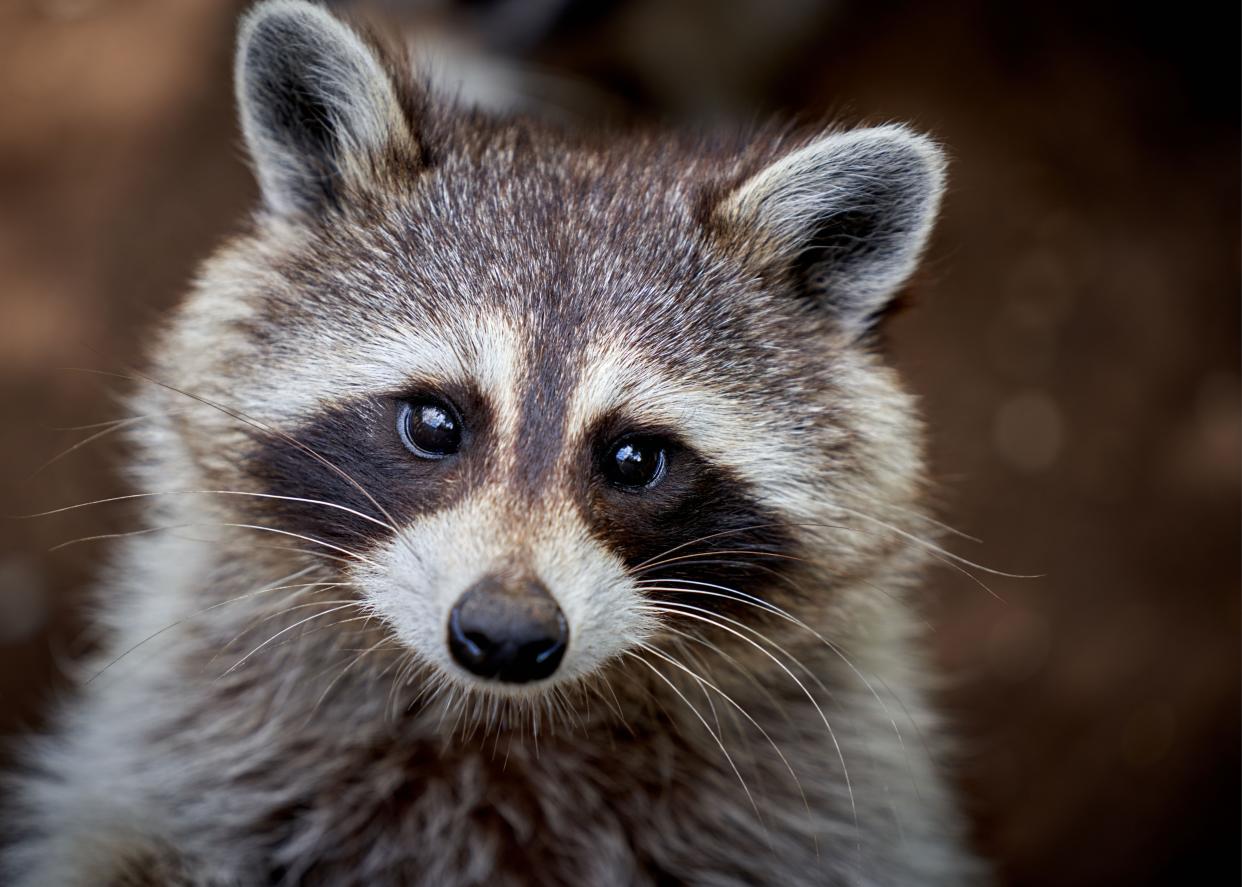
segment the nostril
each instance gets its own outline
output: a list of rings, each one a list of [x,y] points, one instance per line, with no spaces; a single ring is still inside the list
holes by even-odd
[[[449,619],[448,646],[455,661],[468,671],[481,677],[512,683],[524,683],[549,677],[559,667],[567,648],[569,631],[565,617],[549,594],[511,593],[496,581],[488,580],[469,590],[453,607]]]
[[[464,630],[461,624],[461,607],[454,607],[450,615],[450,650],[455,659],[464,666],[473,670],[472,665],[481,665],[486,661],[493,646],[489,638],[481,632]]]
[[[529,667],[536,672],[546,669],[546,674],[537,674],[536,677],[545,677],[555,670],[564,654],[567,645],[568,629],[563,615],[558,611],[556,615],[557,632],[555,636],[540,638],[524,645],[519,651],[518,659],[529,662]]]

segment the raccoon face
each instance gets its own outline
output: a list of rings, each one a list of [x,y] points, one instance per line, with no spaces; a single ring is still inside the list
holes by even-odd
[[[942,160],[929,141],[894,127],[794,138],[760,134],[746,144],[686,144],[645,139],[599,143],[437,106],[390,59],[316,5],[280,0],[260,5],[243,24],[236,72],[243,128],[265,201],[254,232],[216,260],[174,332],[175,351],[200,353],[204,377],[228,379],[221,397],[264,422],[262,433],[193,428],[193,441],[234,437],[237,447],[191,445],[214,478],[263,491],[262,522],[312,542],[323,561],[353,582],[368,613],[439,674],[468,687],[512,696],[581,677],[656,645],[670,631],[701,634],[791,609],[812,622],[837,586],[874,573],[886,548],[853,514],[892,515],[914,501],[919,471],[918,431],[903,393],[865,345],[870,325],[911,271],[927,237],[941,189]]]

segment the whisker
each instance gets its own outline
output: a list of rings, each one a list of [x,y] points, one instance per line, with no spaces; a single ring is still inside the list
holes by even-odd
[[[448,679],[439,672],[428,670],[428,679],[424,681],[420,689],[407,704],[405,708],[406,713],[413,710],[415,706],[421,705],[425,708],[434,704],[438,697],[447,691]],[[411,683],[421,664],[416,654],[410,653],[408,663],[400,672],[395,683],[394,691],[403,686],[407,686]],[[397,715],[397,700],[394,694],[392,698],[392,716],[394,720]]]
[[[1038,574],[1018,574],[1006,572],[987,567],[963,557],[871,515],[834,503],[831,507],[876,524],[893,533],[929,551],[940,555],[963,565],[997,576],[1014,579],[1030,579],[1043,578]]]
[[[302,585],[283,585],[261,588],[255,591],[223,601],[215,603],[192,613],[167,625],[131,646],[110,661],[87,680],[86,685],[91,683],[114,665],[139,648],[164,633],[198,616],[232,603],[274,591],[315,587],[323,583],[309,583]],[[283,578],[285,579],[298,578],[315,569],[312,565]]]
[[[93,506],[131,500],[176,495],[208,495],[241,496],[318,505],[341,511],[368,521],[392,532],[398,532],[392,525],[352,508],[329,501],[300,497],[246,491],[201,489],[189,489],[148,492],[122,495],[98,499],[25,515],[12,516],[12,519],[32,519],[45,517]]]
[[[674,563],[721,555],[749,555],[755,557],[762,557],[806,563],[808,559],[788,554],[758,549],[713,549],[699,553],[694,553],[658,561],[640,570],[636,567],[632,572],[637,575]]]
[[[913,766],[900,729],[887,704],[865,675],[854,664],[840,647],[802,620],[770,602],[736,589],[688,580],[661,580],[707,586],[731,593],[729,599],[743,601],[777,615],[812,635],[838,657],[864,686],[880,706],[891,726],[907,760],[907,768],[918,792],[917,780],[913,779]],[[907,719],[914,728],[922,744],[926,749],[926,741],[916,721],[907,709],[903,700],[880,678],[881,685],[898,703]],[[831,691],[824,687],[819,678],[807,670],[818,685],[831,695]],[[690,591],[690,589],[667,589],[671,591]],[[722,615],[713,613],[717,618],[728,619]],[[741,623],[736,623],[749,630],[753,630]],[[649,586],[649,590],[661,590]],[[702,592],[711,596],[710,592]]]
[[[449,709],[453,708],[458,692],[458,688],[454,685],[451,690],[449,698],[441,707],[441,713],[439,721],[435,732],[439,733],[442,731],[443,723]]]
[[[358,622],[364,622],[363,629],[365,631],[367,623],[375,619],[375,614],[367,612],[362,615],[343,619],[335,620],[325,625],[312,630],[313,631],[323,631]],[[358,602],[359,606],[365,607],[364,602]]]
[[[625,716],[623,712],[622,707],[610,678],[606,673],[601,676],[601,682],[611,697],[614,706],[620,720],[632,737],[636,737],[636,734]],[[601,698],[605,698],[602,692],[600,694]]]
[[[751,645],[776,664],[802,691],[816,710],[825,726],[836,751],[849,797],[856,830],[860,837],[856,804],[851,782],[841,746],[829,721],[816,699],[792,671],[778,658],[767,649],[750,638],[725,624],[714,619],[688,612],[683,612],[680,608],[688,605],[678,605],[667,601],[664,607],[645,605],[638,609],[649,609],[654,612],[662,612],[668,615],[683,615],[715,626],[732,634]],[[678,610],[668,610],[668,606],[679,606]]]
[[[660,630],[670,632],[687,642],[691,642],[704,647],[720,656],[737,672],[747,679],[750,684],[780,713],[787,723],[794,724],[794,720],[787,710],[755,675],[733,656],[725,650],[705,638],[680,629],[670,624],[663,624]]]
[[[721,550],[696,553],[653,565],[642,572],[635,571],[632,575],[639,576],[647,574],[674,561],[693,561],[695,566],[718,565],[732,565],[765,572],[775,577],[796,590],[800,590],[790,577],[771,568],[755,562],[746,563],[735,559],[725,559],[714,557],[719,554],[748,555],[756,559],[765,557],[809,561],[777,553],[754,550]],[[930,550],[928,555],[948,567],[960,573],[998,601],[1005,603],[1005,599],[971,572],[944,556]],[[1038,576],[1024,576],[1000,573],[999,575],[1022,579],[1039,578]],[[854,532],[866,532],[861,529]]]
[[[375,561],[349,549],[309,536],[273,527],[240,523],[224,522],[219,526],[260,531],[286,536],[319,545],[338,552],[349,558],[353,558],[377,569],[381,569],[380,565]]]
[[[353,567],[356,562],[352,559],[292,546],[275,545],[254,542],[248,544],[249,549],[257,550],[285,551],[320,560],[341,563]],[[190,526],[212,526],[209,524],[188,524],[146,528],[140,530],[94,536],[72,541],[89,541],[99,539],[121,538],[163,531],[170,532]],[[175,535],[176,539],[204,544],[218,544],[219,539],[206,539],[185,535]]]
[[[130,425],[136,424],[144,417],[133,417],[105,423],[107,427],[89,435],[42,463],[26,477],[27,481],[32,480],[45,470],[55,464],[94,441],[105,437]]]
[[[736,709],[744,718],[756,728],[771,746],[793,779],[809,817],[811,811],[809,803],[801,782],[789,761],[778,745],[761,725],[739,704],[730,696],[713,683],[699,675],[678,661],[645,643],[640,642],[638,646],[683,671],[700,684],[710,688]]]
[[[258,615],[253,619],[221,646],[208,662],[208,666],[212,664],[223,655],[239,640],[258,627],[296,611],[310,607],[346,603],[344,600],[317,600],[299,604],[285,606],[273,612]],[[339,587],[347,585],[346,583],[330,583],[320,587],[324,589]],[[286,603],[293,601],[307,592],[299,592],[289,596]]]
[[[753,627],[741,621],[711,610],[677,601],[660,600],[660,604],[667,606],[674,606],[715,618],[734,626],[750,634],[772,647],[785,656],[807,676],[830,699],[834,697],[832,690],[826,686],[818,675],[790,651]],[[648,591],[677,592],[682,590],[672,588],[648,587]],[[685,590],[691,593],[710,593]]]
[[[196,526],[195,524],[179,524],[155,527],[148,527],[131,531],[90,535],[69,540],[50,547],[47,551],[51,553],[76,545],[89,542],[134,537],[172,530],[183,529]]]
[[[364,622],[363,630],[365,630],[366,620],[374,619],[373,613],[360,616],[336,620],[310,628],[282,640],[271,647],[269,651],[275,651],[290,645],[295,644],[315,635],[332,630],[341,626],[360,621]],[[350,648],[334,645],[334,649],[346,652],[358,652],[357,648]],[[327,672],[328,668],[319,673],[317,677]],[[212,660],[219,658],[220,652]],[[363,606],[361,601],[358,606]]]
[[[286,536],[319,545],[344,555],[346,559],[356,560],[379,569],[380,565],[360,554],[317,538],[273,527],[233,522],[187,522],[116,533],[98,534],[76,538],[51,547],[47,551],[52,552],[87,542],[138,536],[181,529],[203,529],[217,527],[247,529]]]
[[[320,551],[309,550],[293,546],[287,546],[256,543],[249,543],[249,548],[277,551],[286,551],[295,553],[320,560],[338,562],[352,567],[357,564],[353,559],[325,553]],[[214,541],[181,536],[181,538],[191,541],[201,542],[210,544]]]
[[[217,679],[213,683],[223,679],[240,667],[253,656],[277,638],[302,625],[313,620],[350,607],[358,606],[358,601],[351,601],[323,612],[314,614],[279,631],[260,644],[231,666]]]
[[[759,821],[763,825],[770,845],[771,837],[765,820],[750,789],[724,743],[699,711],[672,681],[647,660],[641,656],[626,649],[623,654],[640,662],[669,687],[683,702],[699,721],[720,749],[733,772],[738,779]]]
[[[347,664],[327,686],[318,698],[307,718],[308,722],[315,715],[319,708],[335,686],[360,662],[367,656],[378,650],[391,640],[385,636],[370,647],[363,650]]]
[[[939,560],[961,572],[998,600],[1004,599],[975,576],[957,565],[963,565],[1005,578],[1022,579],[1041,578],[1039,574],[1017,574],[994,569],[967,559],[931,542],[864,512],[833,503],[832,507],[873,523],[926,550]],[[697,543],[721,536],[781,526],[779,523],[772,522],[721,531],[680,544],[653,558],[648,559],[634,568],[635,575],[681,559],[665,559],[668,554]],[[979,542],[976,538],[911,509],[900,509],[915,518],[922,520],[968,540]],[[843,530],[849,532],[867,532],[859,528],[824,522],[795,522],[794,526],[811,528]],[[706,551],[699,554],[700,559],[723,553],[740,554],[758,552],[762,549],[737,551]],[[701,559],[699,563],[711,563]]]
[[[396,673],[390,685],[384,708],[386,720],[395,720],[395,697],[405,670],[415,660],[412,651],[406,650],[404,654],[397,657],[392,664],[381,673],[380,677],[384,676],[390,669],[394,669]]]
[[[82,368],[69,368],[81,372],[122,379],[133,382],[143,381],[189,398],[219,411],[254,428],[273,434],[319,461],[354,487],[374,505],[382,516],[391,524],[397,523],[394,519],[370,493],[349,474],[313,449],[290,435],[271,425],[246,414],[239,410],[232,409],[204,397],[153,378],[135,369],[131,368],[128,374]]]
[[[899,511],[917,521],[921,521],[964,540],[979,544],[984,544],[982,539],[958,529],[942,521],[922,513],[916,509],[902,507],[895,505],[887,506]]]
[[[761,558],[757,555],[749,561],[737,557],[729,558],[715,556],[724,552],[706,551],[695,554],[692,558],[687,555],[687,561],[692,561],[691,566],[731,566],[754,570],[761,571],[789,582],[789,577],[772,567],[759,562]],[[639,577],[652,575],[657,570],[665,565],[657,564],[640,573],[632,573]],[[735,551],[730,554],[760,554],[744,551]]]
[[[44,426],[47,430],[57,432],[68,432],[87,431],[112,426],[124,422],[147,420],[154,418],[177,416],[189,413],[190,407],[130,416],[124,416],[113,419],[90,423],[66,426]]]
[[[316,600],[298,604],[292,604],[277,611],[260,616],[251,622],[222,646],[221,652],[227,651],[237,640],[256,628],[295,611],[311,607],[345,603],[350,602],[345,600]],[[331,583],[321,587],[326,588],[340,587],[341,583]]]
[[[772,528],[778,524],[770,523],[758,524],[718,531],[683,542],[647,559],[635,567],[635,571],[651,566],[653,561],[660,560],[677,551],[699,543],[723,536],[749,532],[756,530]]]

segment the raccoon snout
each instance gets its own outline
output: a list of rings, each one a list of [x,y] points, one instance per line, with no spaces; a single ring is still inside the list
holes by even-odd
[[[449,615],[448,644],[454,660],[468,671],[483,678],[512,683],[524,683],[546,678],[553,674],[562,660],[568,644],[568,624],[557,603],[542,583],[533,579],[511,580],[488,576],[466,591],[453,607]]]

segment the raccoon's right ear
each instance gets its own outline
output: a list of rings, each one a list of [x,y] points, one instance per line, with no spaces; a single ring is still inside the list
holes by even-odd
[[[267,206],[279,214],[310,212],[337,200],[342,189],[375,174],[380,165],[404,158],[417,161],[417,149],[390,76],[376,52],[356,32],[318,5],[302,0],[267,0],[251,10],[241,23],[235,65],[235,85],[242,129]]]

